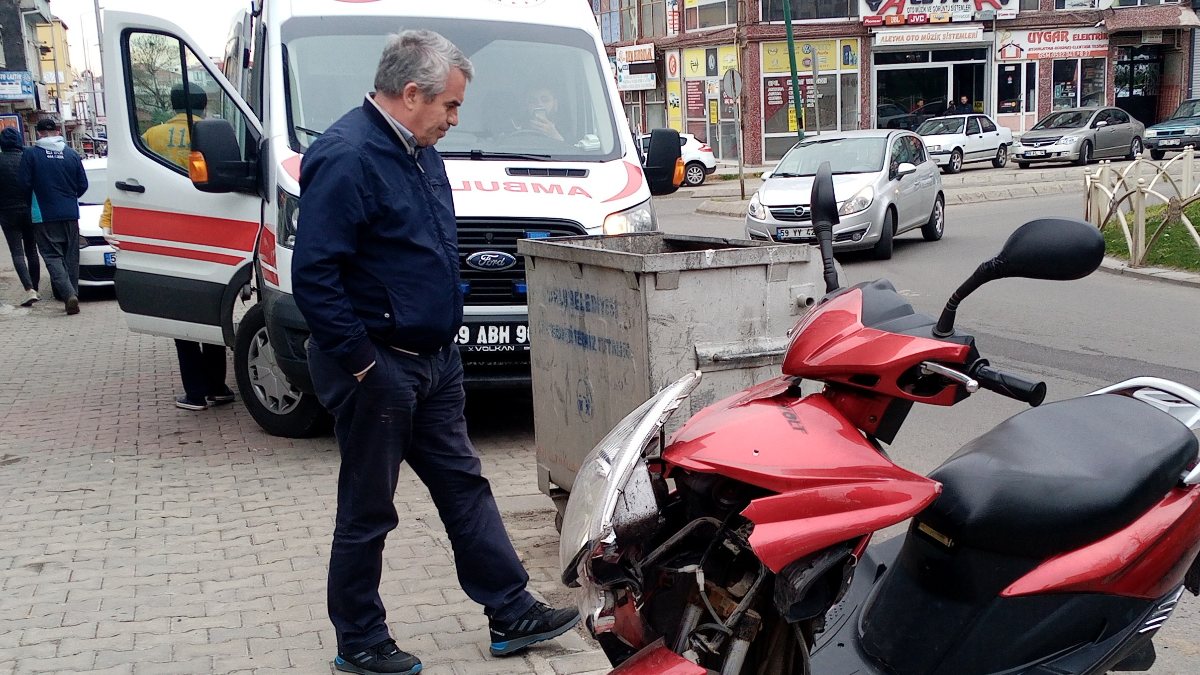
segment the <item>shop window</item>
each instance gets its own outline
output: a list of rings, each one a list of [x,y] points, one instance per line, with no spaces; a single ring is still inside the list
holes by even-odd
[[[987,48],[979,49],[954,49],[936,50],[932,51],[932,62],[987,61]]]
[[[858,0],[790,0],[790,11],[792,20],[835,19],[853,18],[858,16]],[[784,13],[783,0],[762,0],[762,21],[767,22],[781,22],[785,20]]]
[[[737,24],[739,0],[698,0],[694,6],[684,8],[685,28],[689,30],[693,30]]]
[[[1055,8],[1058,9],[1080,10],[1085,9],[1095,9],[1098,4],[1098,0],[1055,0]],[[1023,4],[1021,9],[1026,9]],[[1031,9],[1038,9],[1036,7]]]
[[[1020,0],[1020,4],[1019,9],[1022,11],[1036,11],[1040,9],[1040,0]]]
[[[874,54],[874,61],[876,65],[893,65],[930,62],[930,51],[924,51],[884,52],[878,52]]]
[[[1053,109],[1057,110],[1074,107],[1098,106],[1104,104],[1105,68],[1105,59],[1067,59],[1053,61]]]
[[[842,74],[841,79],[841,130],[852,130],[860,128],[860,105],[858,79],[858,74]]]
[[[599,18],[602,41],[605,45],[629,41],[637,38],[637,0],[594,0],[593,7]],[[599,8],[596,12],[597,3]]]
[[[1179,4],[1179,0],[1117,0],[1114,3],[1115,6],[1120,7],[1150,6],[1164,4]]]
[[[666,23],[665,0],[642,0],[640,11],[641,15],[640,32],[641,37],[666,36]]]

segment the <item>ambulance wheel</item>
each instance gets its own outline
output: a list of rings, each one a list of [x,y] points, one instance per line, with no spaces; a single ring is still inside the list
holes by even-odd
[[[307,438],[323,434],[329,427],[329,416],[313,394],[299,391],[287,379],[279,367],[266,330],[263,306],[256,303],[245,315],[239,323],[235,341],[234,358],[235,377],[245,406],[258,425],[269,434],[289,438]]]

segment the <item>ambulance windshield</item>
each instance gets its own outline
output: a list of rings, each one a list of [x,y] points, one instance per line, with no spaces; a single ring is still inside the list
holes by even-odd
[[[459,114],[459,123],[436,146],[444,156],[506,159],[518,155],[528,159],[602,161],[617,159],[621,153],[620,131],[612,113],[606,81],[608,67],[598,59],[592,38],[584,30],[524,24],[421,18],[420,26],[440,33],[462,48],[476,69]],[[347,111],[362,104],[365,93],[372,90],[376,66],[388,35],[404,25],[394,17],[356,17],[352,18],[294,18],[283,25],[285,81],[290,142],[294,151],[303,152],[324,130]]]

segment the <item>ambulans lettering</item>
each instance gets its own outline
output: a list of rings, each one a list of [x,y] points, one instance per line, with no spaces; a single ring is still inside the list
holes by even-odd
[[[582,187],[574,186],[567,188],[560,184],[529,183],[521,181],[462,181],[451,189],[457,192],[495,192],[502,191],[514,193],[550,194],[593,199],[592,195]]]

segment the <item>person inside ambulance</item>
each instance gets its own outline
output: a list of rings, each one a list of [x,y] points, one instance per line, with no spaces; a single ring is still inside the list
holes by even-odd
[[[514,121],[514,126],[519,130],[531,130],[557,141],[565,141],[557,126],[556,120],[559,112],[559,105],[557,97],[548,87],[536,87],[528,92],[523,101],[520,118]]]
[[[178,84],[172,88],[170,96],[174,116],[162,123],[147,129],[141,137],[149,149],[156,154],[186,170],[188,158],[191,150],[188,111],[190,106],[192,118],[203,118],[208,103],[207,96],[203,90],[197,87],[185,88],[183,84]]]

